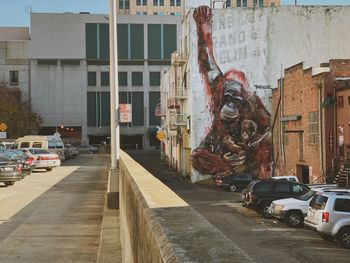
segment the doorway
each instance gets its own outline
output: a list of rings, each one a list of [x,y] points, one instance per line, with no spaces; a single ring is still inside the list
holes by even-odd
[[[304,184],[309,184],[310,180],[309,179],[309,166],[305,165],[297,165],[297,175],[300,181]]]

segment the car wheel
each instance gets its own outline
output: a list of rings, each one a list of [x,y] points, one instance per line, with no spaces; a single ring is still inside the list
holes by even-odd
[[[269,202],[265,202],[261,204],[260,208],[260,212],[264,218],[268,218],[269,219],[273,218],[271,214],[269,209],[270,205],[270,203]]]
[[[49,167],[44,169],[46,169],[46,171],[52,171],[53,169],[53,167]]]
[[[232,184],[233,185],[229,185],[229,191],[234,192],[238,189],[237,188],[236,186]]]
[[[303,223],[303,215],[298,211],[291,211],[287,213],[286,218],[286,222],[288,226],[293,227],[298,227],[302,225]]]
[[[336,239],[337,239],[338,244],[344,248],[350,249],[350,227],[346,227],[342,229],[338,232]]]
[[[4,182],[6,186],[11,186],[15,184],[15,182],[13,181],[6,181],[8,182]]]

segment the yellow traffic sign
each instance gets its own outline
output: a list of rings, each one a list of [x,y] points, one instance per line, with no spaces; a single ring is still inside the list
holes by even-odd
[[[5,123],[1,123],[0,126],[0,131],[2,132],[6,131],[8,127]]]
[[[160,130],[159,130],[156,135],[156,138],[161,141],[164,141],[165,137],[166,137],[164,132]]]

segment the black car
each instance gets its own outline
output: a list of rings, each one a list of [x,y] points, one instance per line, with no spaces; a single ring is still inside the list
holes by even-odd
[[[257,180],[252,182],[241,192],[242,204],[243,206],[252,208],[256,210],[260,213],[266,218],[270,218],[272,217],[269,210],[269,207],[272,201],[279,199],[292,198],[300,196],[304,194],[311,189],[305,185],[298,183],[290,181],[284,180]]]
[[[13,185],[14,183],[22,178],[21,169],[21,164],[12,161],[6,158],[0,156],[0,182],[3,182],[7,186]]]
[[[21,170],[22,178],[28,175],[32,172],[32,158],[27,155],[21,151],[19,150],[0,150],[0,156],[7,159],[11,160],[11,161],[19,163],[21,166]]]
[[[258,179],[255,175],[249,174],[232,174],[232,175],[221,177],[216,178],[216,185],[230,191],[234,192],[238,189],[242,189],[247,187],[249,183],[253,181]]]

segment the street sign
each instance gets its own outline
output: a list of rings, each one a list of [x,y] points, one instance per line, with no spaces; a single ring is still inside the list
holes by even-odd
[[[0,123],[0,132],[3,132],[7,130],[8,126],[4,123]]]
[[[161,130],[159,130],[156,135],[156,138],[160,141],[164,141],[166,136],[164,132]]]
[[[132,109],[131,104],[119,104],[119,108],[120,120],[121,123],[128,123],[132,122]]]
[[[7,137],[7,132],[0,132],[0,139],[6,139]]]

